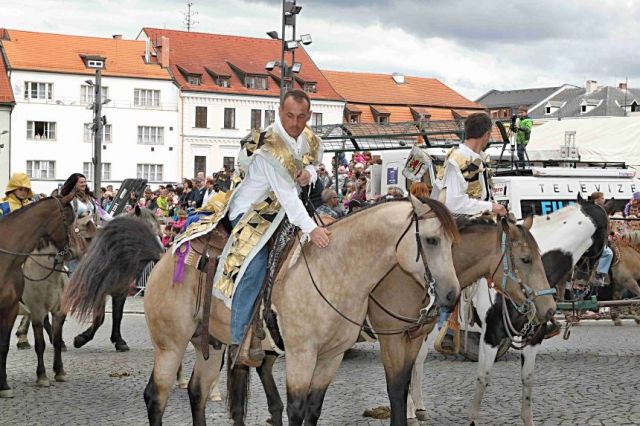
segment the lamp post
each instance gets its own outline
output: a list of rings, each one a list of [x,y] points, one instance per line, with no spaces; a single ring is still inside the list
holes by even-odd
[[[95,83],[90,80],[85,81],[88,85],[93,87],[94,91],[94,101],[91,107],[94,113],[92,129],[94,140],[93,146],[94,150],[94,154],[92,161],[94,168],[94,176],[93,178],[94,192],[101,187],[102,165],[101,154],[102,146],[103,126],[106,125],[106,116],[102,116],[102,105],[110,102],[110,99],[102,100],[101,72],[106,62],[106,58],[102,57],[97,57],[87,62],[89,68],[96,68]]]

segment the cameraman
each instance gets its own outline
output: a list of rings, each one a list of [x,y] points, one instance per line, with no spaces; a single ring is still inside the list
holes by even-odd
[[[519,166],[523,168],[525,167],[526,151],[526,147],[529,142],[533,124],[533,120],[528,115],[527,107],[523,105],[518,108],[517,120],[514,115],[512,118],[514,124],[513,130],[516,134],[517,155],[519,160]]]

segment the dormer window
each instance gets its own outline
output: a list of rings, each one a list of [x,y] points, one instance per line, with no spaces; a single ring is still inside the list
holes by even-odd
[[[189,75],[188,74],[187,79],[188,84],[197,86],[201,85],[201,77],[198,75]]]
[[[390,111],[384,107],[380,106],[371,106],[370,108],[376,122],[380,124],[384,124],[389,123],[390,115]]]
[[[216,84],[221,87],[228,88],[230,87],[230,78],[228,77],[221,77],[223,76],[216,78]]]
[[[587,111],[587,106],[588,105],[584,104],[582,105],[581,106],[581,113],[586,113]]]
[[[545,108],[545,114],[548,115],[557,113],[561,108],[563,108],[566,103],[567,102],[554,101],[550,101],[546,103]]]
[[[385,124],[389,123],[389,120],[390,114],[380,114],[376,119],[377,123],[381,124]]]
[[[303,90],[307,93],[316,93],[317,91],[317,83],[313,82],[305,82],[303,86]]]
[[[581,114],[585,114],[590,112],[600,105],[602,102],[602,100],[594,99],[586,99],[584,100],[583,100],[580,106],[580,110]]]
[[[631,112],[636,112],[640,111],[640,107],[636,101],[634,100],[630,107]]]
[[[247,75],[244,80],[245,84],[245,87],[251,89],[264,90],[268,90],[267,80],[267,76],[260,76],[252,75],[254,76]]]
[[[355,123],[359,123],[360,121],[360,113],[352,113],[348,114],[348,122],[353,124]]]
[[[106,58],[101,56],[93,55],[80,55],[80,56],[84,63],[87,68],[96,69],[104,69],[106,62]]]

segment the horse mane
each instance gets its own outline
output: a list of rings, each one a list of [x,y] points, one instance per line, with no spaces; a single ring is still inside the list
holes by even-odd
[[[29,204],[14,211],[9,214],[0,216],[0,221],[8,220],[7,218],[15,219],[24,214],[46,200],[53,199],[53,197],[47,197],[34,202]]]
[[[459,235],[458,228],[454,219],[450,212],[444,204],[434,199],[423,197],[418,198],[422,203],[427,205],[436,216],[441,223],[445,231],[455,244],[459,239]],[[350,218],[355,217],[364,212],[386,204],[400,202],[410,202],[409,198],[406,197],[402,198],[397,198],[385,199],[368,205],[352,213],[337,220],[328,226],[330,226],[347,221]]]
[[[622,235],[622,239],[624,240],[628,243],[632,245],[639,245],[640,243],[640,230],[634,230],[636,231],[631,231],[626,233]]]
[[[455,217],[456,224],[460,232],[471,231],[473,230],[471,228],[482,226],[496,226],[497,224],[494,215],[484,214],[479,216],[457,215]]]

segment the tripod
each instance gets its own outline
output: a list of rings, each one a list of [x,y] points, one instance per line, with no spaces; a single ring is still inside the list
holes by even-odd
[[[510,155],[510,170],[524,171],[527,166],[531,164],[526,150],[523,146],[524,158],[522,159],[518,158],[516,161],[517,151],[517,132],[513,131],[516,124],[516,116],[512,116],[511,123],[509,130],[507,131],[503,123],[499,121],[495,122],[499,130],[503,140],[503,144],[499,160],[499,164],[502,164],[505,151],[508,144]]]

